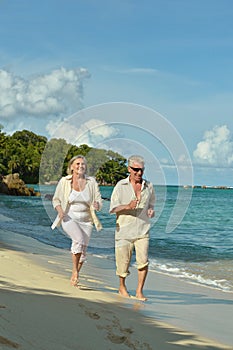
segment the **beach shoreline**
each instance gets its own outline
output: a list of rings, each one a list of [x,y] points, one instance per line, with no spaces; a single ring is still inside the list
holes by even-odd
[[[80,280],[80,288],[71,287],[69,281],[71,270],[71,259],[68,251],[46,245],[35,240],[9,231],[1,231],[1,248],[0,252],[1,280],[1,325],[0,344],[2,349],[16,348],[23,349],[58,349],[91,349],[95,348],[108,349],[154,349],[167,350],[187,348],[192,349],[232,349],[233,341],[231,331],[233,303],[233,293],[226,293],[181,282],[174,278],[155,273],[150,273],[145,288],[145,293],[149,299],[146,303],[120,297],[117,292],[118,281],[115,275],[114,261],[106,263],[105,259],[92,256],[88,256],[88,261],[83,268]],[[134,268],[127,282],[129,290],[132,295],[136,276]]]

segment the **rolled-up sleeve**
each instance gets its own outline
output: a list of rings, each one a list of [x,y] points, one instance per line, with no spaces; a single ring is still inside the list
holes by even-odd
[[[68,202],[68,198],[71,190],[71,183],[69,178],[65,177],[64,177],[60,179],[55,190],[55,192],[52,201],[53,207],[55,208],[59,205],[61,205],[62,209],[65,211],[67,207]]]
[[[60,179],[56,187],[54,195],[52,201],[53,207],[55,208],[59,205],[61,205],[61,195],[62,183],[62,179]]]
[[[101,195],[98,184],[96,180],[94,180],[94,201],[97,201],[99,204],[99,210],[103,209],[102,208],[103,201]]]
[[[149,208],[155,209],[154,208],[156,199],[155,192],[152,182],[151,185],[152,188],[151,189],[151,194],[149,202]]]

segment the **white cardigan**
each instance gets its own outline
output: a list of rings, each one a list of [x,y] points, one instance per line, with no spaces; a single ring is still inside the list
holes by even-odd
[[[67,175],[69,176],[62,177],[58,183],[53,197],[52,204],[53,202],[53,207],[56,208],[56,206],[61,205],[63,211],[65,212],[68,210],[69,204],[68,200],[69,198],[70,193],[72,189],[71,183],[72,179],[72,175]],[[86,177],[87,184],[85,185],[88,186],[90,192],[91,202],[98,201],[101,209],[102,205],[102,200],[98,185],[96,181],[93,177],[87,176]],[[101,230],[102,226],[98,218],[95,213],[95,210],[91,204],[90,209],[90,210],[93,222],[95,225],[97,231]],[[55,227],[60,226],[61,222],[59,215],[57,215],[57,216],[53,223],[51,227],[53,229],[55,229]]]

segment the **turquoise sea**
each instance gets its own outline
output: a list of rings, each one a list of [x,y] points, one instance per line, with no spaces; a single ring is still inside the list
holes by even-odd
[[[177,280],[182,279],[192,283],[200,284],[227,292],[233,292],[233,217],[232,213],[233,203],[233,189],[197,188],[192,189],[192,194],[190,204],[186,193],[187,189],[174,186],[155,186],[157,199],[156,206],[156,215],[152,222],[149,256],[150,260],[150,270],[155,270],[160,273],[174,276]],[[45,194],[53,194],[55,186],[33,186],[41,192],[41,197],[17,197],[0,195],[0,237],[1,230],[13,232],[32,237],[46,244],[68,250],[70,246],[70,239],[63,234],[61,229],[51,230],[50,226],[55,214],[50,201]],[[113,187],[100,187],[103,199],[103,209],[98,215],[104,227],[101,232],[93,232],[88,250],[89,254],[97,255],[105,259],[114,260],[114,238],[115,216],[108,213],[109,207],[109,200]],[[176,203],[178,191],[182,194],[179,201],[183,201],[183,207],[187,209],[181,223],[169,234],[166,229],[169,218]]]

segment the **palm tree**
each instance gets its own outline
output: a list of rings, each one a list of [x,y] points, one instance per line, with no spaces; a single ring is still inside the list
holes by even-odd
[[[18,157],[18,155],[14,154],[8,162],[8,168],[10,173],[12,174],[14,169],[15,172],[16,171],[20,165],[20,161]]]
[[[119,162],[118,160],[112,159],[108,161],[97,171],[96,175],[96,179],[102,184],[106,184],[114,185],[120,180],[126,177],[127,175],[127,168],[124,161]]]

